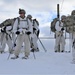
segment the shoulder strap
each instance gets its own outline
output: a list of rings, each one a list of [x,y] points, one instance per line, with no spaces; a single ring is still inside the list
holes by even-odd
[[[33,22],[33,27],[35,22],[36,22],[39,27],[39,22],[38,21],[34,19]]]
[[[34,27],[35,22],[33,19],[33,25]]]
[[[30,18],[26,18],[27,24],[28,25],[29,25],[28,20]]]
[[[17,17],[18,22],[17,29],[18,30],[19,29],[20,19],[21,18]],[[27,17],[25,21],[27,21],[27,25],[29,25],[28,19]]]
[[[18,26],[20,23],[20,19],[21,18],[17,17],[18,21]]]
[[[20,20],[18,16],[16,19],[18,20],[17,29],[18,31],[19,27],[18,25],[20,24]]]
[[[36,20],[37,25],[39,26],[39,22]]]
[[[26,18],[28,27],[27,31],[29,28],[29,24],[28,20],[31,20],[28,18]]]
[[[17,17],[18,21],[18,26],[20,23],[20,19],[21,18]],[[27,17],[25,21],[27,21],[27,26],[28,24],[28,19]]]

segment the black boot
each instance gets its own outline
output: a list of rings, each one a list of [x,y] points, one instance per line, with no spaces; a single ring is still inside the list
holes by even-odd
[[[4,51],[0,51],[1,54],[5,52]]]
[[[56,49],[55,52],[58,52]]]
[[[64,50],[60,51],[63,52],[64,52]]]

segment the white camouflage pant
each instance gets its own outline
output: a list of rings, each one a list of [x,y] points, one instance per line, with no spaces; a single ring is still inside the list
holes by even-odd
[[[73,36],[72,41],[72,52],[73,60],[75,63],[75,33],[73,33],[72,38]]]
[[[4,40],[5,36],[4,38],[5,34],[4,33],[0,33],[0,51],[4,51],[4,50],[6,46],[6,44],[4,42],[5,38]]]
[[[30,37],[26,34],[19,34],[17,37],[15,50],[14,53],[15,56],[18,56],[21,50],[23,42],[24,42],[24,46],[25,44],[24,48],[24,52],[25,56],[29,56],[30,52]]]
[[[12,49],[12,39],[13,38],[9,37],[10,36],[4,33],[3,42],[2,43],[2,47],[5,47],[7,43],[9,50],[10,52]]]
[[[59,51],[58,48],[59,50],[59,46],[60,44],[60,51],[64,50],[62,51],[64,51],[65,47],[65,39],[63,35],[59,35],[59,33],[60,32],[56,31],[56,35],[55,44],[55,50],[58,51]]]
[[[38,39],[35,33],[34,32],[32,39],[33,47],[37,52],[38,46],[37,42],[38,40]]]
[[[0,33],[0,51],[4,51],[7,43],[9,50],[10,52],[12,49],[12,39],[9,37],[10,36],[5,33]],[[8,51],[8,50],[7,49],[7,51]]]

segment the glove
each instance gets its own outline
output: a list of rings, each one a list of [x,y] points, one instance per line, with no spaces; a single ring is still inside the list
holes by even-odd
[[[40,31],[38,29],[37,34],[37,38],[39,35]]]
[[[1,29],[1,33],[2,31],[4,34],[5,31]]]
[[[63,29],[65,28],[61,28],[61,31],[65,30]]]
[[[28,35],[32,34],[31,33],[30,31],[25,33]]]
[[[33,28],[33,30],[36,30],[36,28]]]
[[[31,52],[34,52],[34,49],[32,49]]]
[[[14,44],[14,48],[16,45],[17,44]]]
[[[20,31],[17,31],[16,34],[19,35],[20,33]]]
[[[36,19],[33,19],[33,21],[36,21]]]

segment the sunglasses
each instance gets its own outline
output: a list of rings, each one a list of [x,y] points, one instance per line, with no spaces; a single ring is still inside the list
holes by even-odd
[[[26,14],[24,13],[19,13],[22,14]]]

